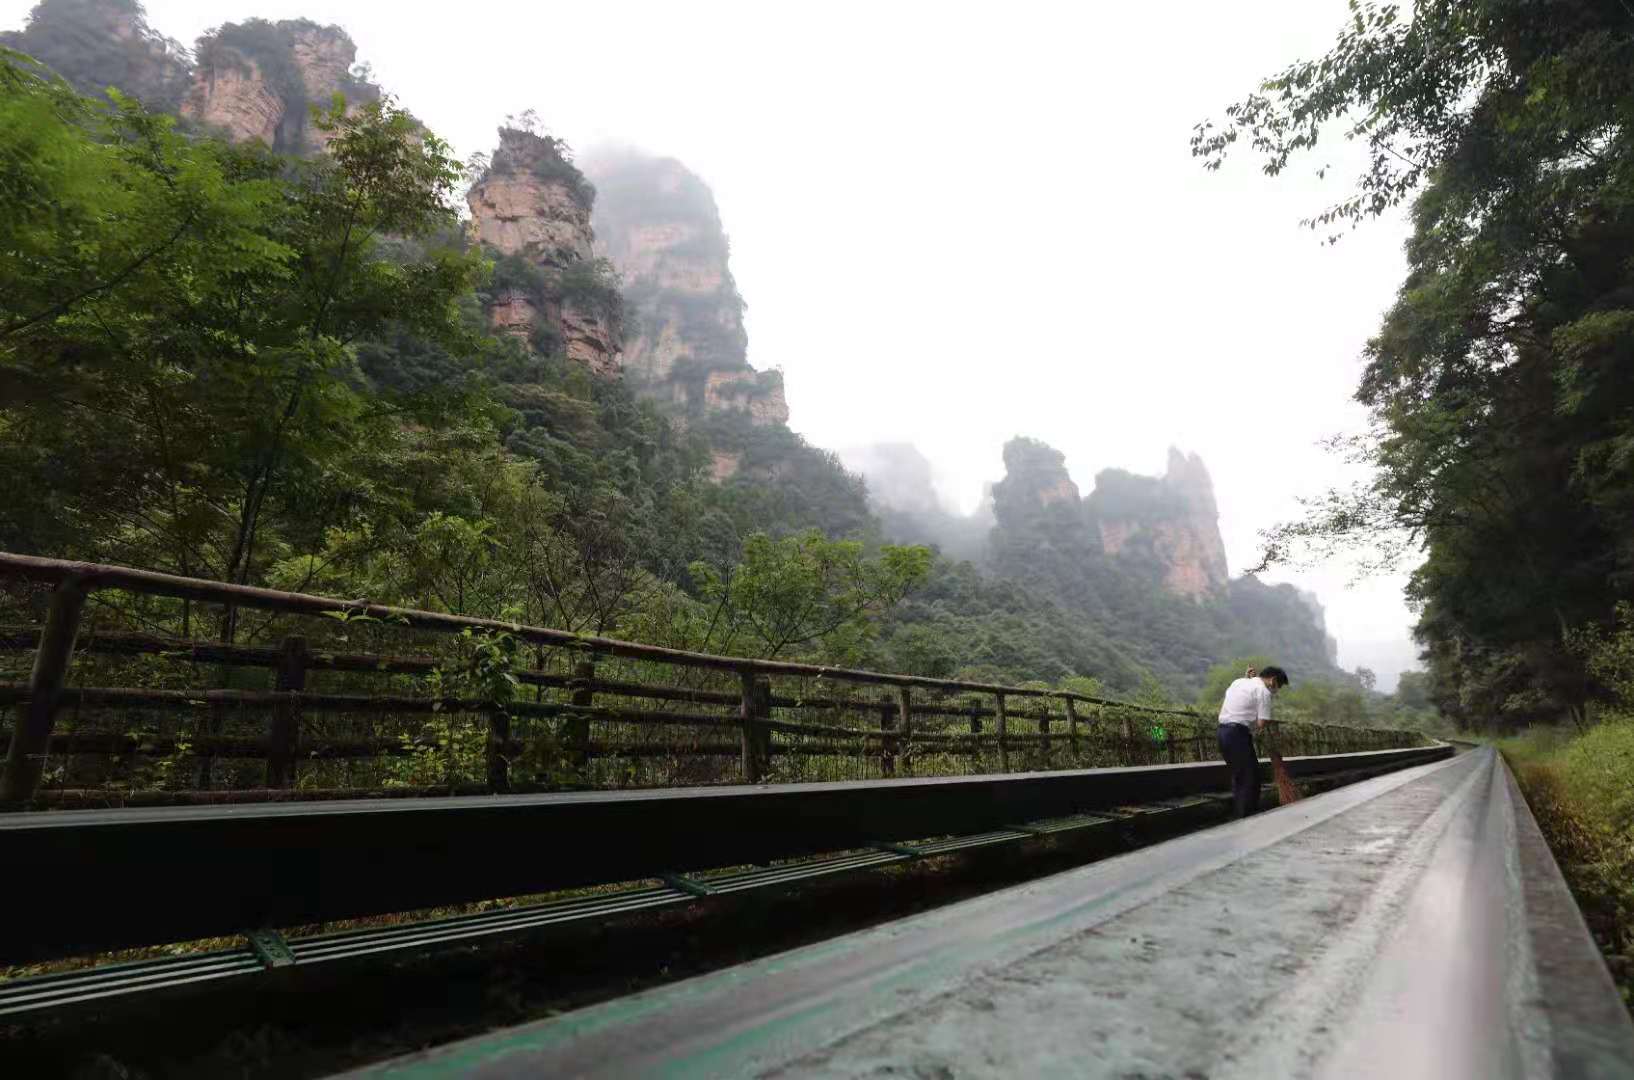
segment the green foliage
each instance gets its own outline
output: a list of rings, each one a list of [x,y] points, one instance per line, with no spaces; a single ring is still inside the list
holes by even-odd
[[[721,646],[738,653],[771,658],[790,650],[820,644],[831,663],[854,663],[863,655],[877,618],[925,581],[932,561],[928,548],[884,546],[873,556],[866,555],[861,542],[830,540],[814,529],[777,540],[758,532],[744,541],[742,561],[726,573],[701,560],[691,568],[703,599],[728,632]]]
[[[1617,702],[1634,706],[1634,604],[1620,601],[1615,610],[1615,626],[1608,631],[1593,623],[1569,631],[1566,640],[1567,648],[1583,662],[1588,675],[1612,694]]]
[[[572,263],[562,271],[556,283],[563,303],[597,314],[617,333],[622,331],[623,306],[619,276],[611,261],[605,258],[593,258]]]
[[[1374,481],[1311,503],[1306,517],[1267,534],[1267,561],[1297,561],[1361,547],[1375,566],[1424,555],[1409,592],[1423,612],[1417,631],[1429,661],[1437,704],[1464,725],[1510,727],[1569,716],[1582,723],[1587,703],[1609,692],[1568,646],[1574,627],[1610,624],[1613,606],[1634,591],[1634,540],[1625,524],[1634,505],[1634,383],[1625,376],[1634,345],[1634,268],[1625,255],[1634,241],[1634,42],[1625,5],[1588,3],[1544,5],[1502,0],[1477,6],[1441,0],[1404,12],[1395,5],[1352,4],[1352,18],[1327,57],[1293,65],[1229,110],[1224,129],[1200,127],[1193,148],[1214,166],[1240,136],[1247,136],[1270,172],[1280,171],[1333,123],[1368,145],[1370,162],[1353,194],[1312,221],[1315,225],[1363,221],[1414,195],[1408,277],[1369,350],[1357,398],[1372,410],[1372,430],[1336,447],[1369,468]]]
[[[253,581],[265,566],[356,508],[358,448],[389,437],[409,418],[434,419],[410,400],[393,403],[363,391],[353,352],[357,340],[399,329],[468,357],[477,347],[459,307],[480,265],[471,257],[444,249],[404,263],[379,257],[379,236],[426,237],[453,220],[450,199],[459,170],[442,145],[387,101],[317,120],[335,136],[323,161],[283,162],[260,151],[179,137],[169,121],[120,98],[107,108],[77,100],[7,60],[3,77],[23,90],[0,104],[0,121],[26,149],[11,177],[19,197],[0,210],[0,235],[25,255],[0,267],[0,292],[9,298],[0,334],[0,376],[8,390],[0,420],[0,457],[8,485],[50,493],[50,501],[20,496],[0,512],[0,532],[9,546],[89,556],[236,581]]]
[[[1209,669],[1202,689],[1196,698],[1194,705],[1197,711],[1207,716],[1217,714],[1227,689],[1236,679],[1244,677],[1249,667],[1257,670],[1274,663],[1273,659],[1265,655],[1240,656],[1228,662],[1215,665]]]
[[[483,300],[489,302],[493,299],[508,293],[516,293],[527,297],[536,304],[543,304],[549,285],[549,277],[539,266],[519,255],[509,254],[495,256],[490,276],[481,293]]]
[[[1559,729],[1539,728],[1497,744],[1514,771],[1530,806],[1571,887],[1599,944],[1613,962],[1613,972],[1627,1005],[1634,1010],[1634,971],[1626,962],[1634,952],[1634,783],[1634,718],[1620,712],[1570,738]]]
[[[938,556],[924,586],[907,598],[889,618],[881,646],[883,657],[917,673],[946,675],[978,681],[1014,683],[1031,677],[1053,682],[1094,674],[1119,691],[1131,691],[1139,685],[1145,669],[1129,655],[1119,638],[1106,634],[1079,613],[1057,603],[1053,597],[1009,578],[988,576],[969,562],[956,563]]]

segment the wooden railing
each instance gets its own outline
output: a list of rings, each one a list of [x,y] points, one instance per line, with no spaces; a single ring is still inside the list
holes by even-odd
[[[1213,719],[1190,711],[1150,707],[1077,693],[698,653],[513,623],[219,583],[145,571],[0,553],[0,582],[50,589],[39,624],[0,629],[0,653],[34,652],[28,676],[0,683],[0,705],[13,706],[0,801],[21,803],[44,791],[97,801],[151,789],[171,799],[203,791],[286,789],[321,793],[671,785],[728,781],[865,779],[1216,759]],[[86,606],[103,591],[271,613],[276,618],[256,631],[278,646],[215,643],[133,631],[122,604]],[[1289,723],[1280,735],[1288,754],[1335,753],[1417,745],[1418,733]],[[474,649],[505,638],[520,644],[523,660],[498,672],[505,695],[471,692]],[[424,653],[383,651],[407,642]],[[359,643],[379,642],[382,651],[354,651]]]

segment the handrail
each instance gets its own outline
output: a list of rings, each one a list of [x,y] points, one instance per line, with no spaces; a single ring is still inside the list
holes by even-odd
[[[739,728],[743,780],[761,780],[776,746],[771,734],[874,740],[884,776],[912,767],[911,748],[938,737],[936,732],[916,731],[915,716],[968,716],[973,736],[957,745],[978,746],[982,717],[992,717],[999,769],[1010,771],[1009,749],[1034,742],[1050,757],[1050,703],[1064,703],[1070,752],[1077,756],[1080,720],[1075,703],[1122,714],[1124,738],[1132,741],[1131,715],[1181,718],[1194,737],[1210,720],[1198,711],[1139,704],[1065,690],[927,677],[688,651],[499,620],[216,582],[118,566],[0,553],[0,576],[53,584],[50,610],[40,628],[0,627],[0,647],[37,647],[29,682],[0,684],[0,703],[19,706],[0,781],[0,803],[18,803],[33,797],[53,747],[82,745],[53,735],[55,713],[68,702],[130,708],[151,704],[166,708],[252,708],[269,713],[265,745],[267,787],[284,788],[293,781],[304,707],[354,712],[469,711],[487,713],[486,768],[494,791],[510,785],[511,715],[563,718],[568,762],[584,762],[593,751],[590,721]],[[505,702],[452,698],[438,701],[309,693],[305,683],[308,669],[430,675],[444,664],[433,656],[383,656],[310,650],[302,636],[288,636],[279,650],[124,633],[78,637],[84,601],[97,590],[116,590],[308,616],[366,617],[387,626],[442,633],[499,632],[528,643],[571,650],[579,659],[572,674],[516,670],[515,681],[571,693],[571,702]],[[272,692],[165,690],[130,687],[65,687],[64,679],[75,649],[86,652],[171,654],[198,662],[270,668],[276,675]],[[734,674],[741,686],[736,693],[595,678],[596,655]],[[774,695],[770,676],[895,688],[894,700],[845,700],[845,694]],[[878,709],[877,732],[773,719],[773,708]],[[597,694],[731,706],[720,715],[591,707]],[[1362,745],[1417,740],[1415,733],[1372,728]],[[200,749],[217,746],[222,716],[197,724]],[[1171,763],[1178,759],[1175,734],[1153,728]],[[199,786],[210,787],[210,754],[200,753]],[[1039,724],[1036,736],[1013,728],[1016,720]],[[942,701],[911,701],[915,687]],[[1040,703],[1029,709],[1012,707],[1018,697]]]
[[[450,633],[471,629],[507,633],[529,642],[615,656],[731,672],[802,677],[958,692],[1051,698],[1157,714],[1202,718],[1197,710],[1162,708],[1056,689],[1013,686],[695,652],[480,617],[454,615],[371,603],[365,599],[346,601],[309,594],[230,584],[117,566],[45,558],[0,552],[0,574],[59,584],[73,579],[84,592],[111,589],[309,615],[339,614],[362,615],[414,629]]]

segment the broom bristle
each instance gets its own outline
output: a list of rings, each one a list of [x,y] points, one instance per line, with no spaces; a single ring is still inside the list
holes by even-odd
[[[1287,770],[1280,754],[1277,750],[1273,749],[1270,753],[1273,773],[1278,791],[1280,805],[1286,805],[1301,798],[1301,794]]]

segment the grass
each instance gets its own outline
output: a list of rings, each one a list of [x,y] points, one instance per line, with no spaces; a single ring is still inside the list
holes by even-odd
[[[1580,735],[1567,729],[1536,729],[1522,736],[1500,740],[1496,745],[1510,765],[1608,963],[1626,1005],[1634,1012],[1634,715],[1610,716]]]

